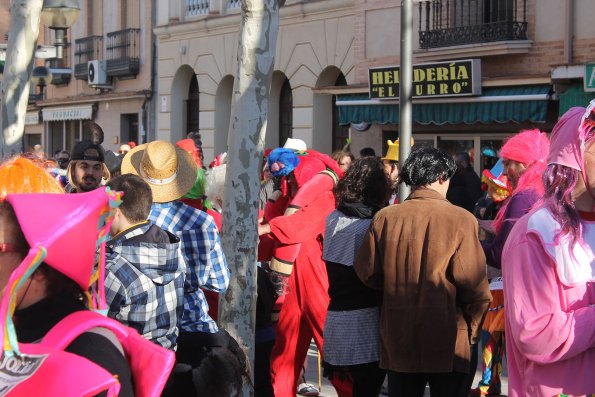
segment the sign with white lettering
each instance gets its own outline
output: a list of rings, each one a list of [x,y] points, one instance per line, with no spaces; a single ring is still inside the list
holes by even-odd
[[[5,352],[0,359],[0,397],[6,396],[13,388],[33,375],[39,368],[47,356],[45,355],[15,355],[10,358]]]
[[[479,58],[478,59],[460,60],[427,64],[421,64],[413,65],[413,88],[412,97],[419,98],[453,96],[468,96],[481,94],[481,66]],[[393,99],[399,97],[399,66],[391,66],[393,67],[369,68],[369,95],[371,99]]]
[[[35,125],[40,123],[40,121],[39,112],[33,112],[29,113],[26,113],[25,118],[25,125]]]
[[[46,108],[42,109],[43,117],[43,121],[54,121],[75,120],[79,120],[92,119],[93,112],[92,105],[86,106],[79,106],[64,108]]]
[[[587,64],[585,65],[584,86],[584,91],[589,92],[594,92],[595,90],[595,63],[590,63],[592,64]]]

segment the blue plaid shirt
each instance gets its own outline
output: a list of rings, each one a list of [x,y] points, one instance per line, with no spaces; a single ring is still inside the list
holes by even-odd
[[[109,241],[106,246],[106,274],[105,281],[106,299],[109,305],[108,316],[136,329],[140,334],[163,347],[175,350],[178,333],[178,320],[182,317],[184,294],[184,278],[185,274],[184,263],[179,256],[179,241],[177,237],[147,222],[127,230],[122,234]]]
[[[178,236],[181,241],[180,248],[182,257],[186,265],[186,277],[184,287],[184,312],[179,327],[183,332],[197,332],[214,333],[218,331],[217,325],[208,314],[208,305],[204,295],[200,288],[204,288],[221,293],[227,289],[229,282],[229,269],[221,246],[219,233],[212,217],[204,212],[177,201],[165,203],[153,203],[149,220],[164,229]]]

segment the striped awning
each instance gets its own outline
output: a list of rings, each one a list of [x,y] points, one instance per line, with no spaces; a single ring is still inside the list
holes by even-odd
[[[589,102],[595,98],[595,92],[586,92],[583,90],[583,86],[582,82],[571,85],[565,92],[559,94],[559,116],[562,116],[566,111],[572,107],[578,106],[585,107],[589,104]]]
[[[413,122],[426,125],[460,124],[522,122],[530,121],[536,123],[545,122],[546,118],[550,94],[552,89],[550,85],[531,86],[501,87],[484,88],[481,97],[427,99],[419,100],[414,99],[412,113]],[[350,95],[339,95],[336,102],[339,111],[340,125],[365,123],[398,124],[399,120],[399,109],[398,102],[393,101],[389,102],[370,100],[367,94],[354,94]]]

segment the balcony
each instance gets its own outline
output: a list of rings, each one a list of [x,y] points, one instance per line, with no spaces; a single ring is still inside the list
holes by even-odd
[[[103,36],[90,36],[75,40],[75,52],[74,54],[76,62],[74,66],[74,74],[76,79],[83,80],[88,80],[88,61],[102,58],[103,50]]]
[[[433,0],[419,3],[419,48],[425,50],[437,49],[447,47],[471,45],[482,45],[486,43],[506,42],[519,43],[528,41],[527,32],[527,0]]]
[[[133,78],[137,75],[140,69],[140,29],[129,28],[119,31],[107,33],[106,56],[107,63],[106,68],[107,75],[111,77],[119,77],[120,79]]]

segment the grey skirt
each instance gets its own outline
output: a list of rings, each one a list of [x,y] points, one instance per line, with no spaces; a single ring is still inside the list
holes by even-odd
[[[335,366],[344,366],[355,365],[379,361],[379,307],[368,308],[349,311],[328,311],[324,327],[324,343],[323,350],[325,362]]]

